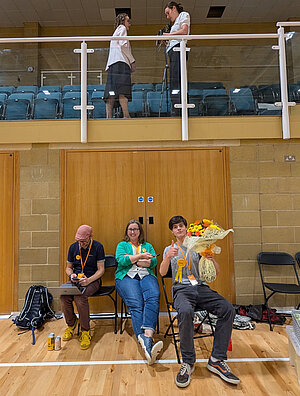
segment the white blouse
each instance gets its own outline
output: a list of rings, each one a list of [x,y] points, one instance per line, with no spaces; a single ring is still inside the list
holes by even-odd
[[[173,33],[171,32],[176,32],[182,28],[185,23],[188,27],[188,35],[190,32],[190,17],[189,13],[183,11],[179,14],[171,28],[170,33],[171,34]],[[180,41],[176,40],[170,40],[167,46],[167,52],[176,45],[180,43]]]
[[[112,40],[110,43],[110,48],[109,55],[105,71],[108,70],[109,66],[117,62],[125,62],[130,67],[131,63],[135,62],[133,55],[132,57],[130,42],[127,40]],[[113,34],[114,37],[119,36],[127,36],[127,30],[125,26],[121,24],[116,29]]]

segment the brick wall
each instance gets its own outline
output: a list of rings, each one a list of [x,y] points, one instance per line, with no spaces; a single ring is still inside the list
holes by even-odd
[[[18,292],[19,300],[19,308],[23,307],[24,297],[29,286],[33,284],[40,284],[48,286],[55,286],[59,285],[59,221],[60,205],[59,176],[60,172],[59,167],[59,150],[50,150],[47,145],[39,145],[35,144],[30,151],[24,151],[20,152],[20,210],[19,233],[19,288]]]
[[[231,186],[234,234],[234,254],[237,304],[259,304],[263,302],[263,296],[256,258],[257,254],[261,251],[283,251],[293,255],[300,250],[300,144],[292,141],[287,142],[283,141],[268,143],[255,141],[241,143],[241,147],[230,147]],[[272,305],[279,306],[288,306],[297,305],[299,301],[293,296],[274,295],[271,301]],[[282,271],[275,274],[274,280],[289,280],[288,276]],[[296,155],[296,163],[284,162],[284,155]]]

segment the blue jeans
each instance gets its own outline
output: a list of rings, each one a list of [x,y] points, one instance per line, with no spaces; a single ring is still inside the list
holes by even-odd
[[[149,274],[141,279],[133,279],[126,275],[122,280],[116,279],[115,283],[116,289],[118,293],[124,301],[130,311],[133,329],[136,337],[144,332],[142,330],[149,329],[155,331],[157,323],[159,311],[160,292],[158,282],[155,276]]]

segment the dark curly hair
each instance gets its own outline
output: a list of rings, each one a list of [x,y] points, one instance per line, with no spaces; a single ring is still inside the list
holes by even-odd
[[[176,224],[178,224],[182,222],[185,226],[186,228],[187,226],[187,220],[182,216],[173,216],[169,221],[169,228],[172,232],[173,228],[173,226]]]
[[[170,8],[171,9],[175,6],[179,14],[184,10],[182,5],[180,4],[182,3],[177,3],[173,1],[171,1],[167,3],[164,9],[166,8]]]

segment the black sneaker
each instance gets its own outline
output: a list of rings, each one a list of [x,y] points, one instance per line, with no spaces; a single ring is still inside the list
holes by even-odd
[[[194,369],[194,365],[191,365],[187,363],[182,363],[180,370],[176,377],[175,382],[177,386],[182,388],[186,387],[190,384],[191,380],[191,374],[193,373]]]
[[[240,383],[240,379],[232,373],[230,368],[229,367],[223,360],[219,360],[215,362],[213,362],[210,357],[207,366],[208,370],[218,375],[225,381],[232,384],[238,384]]]

